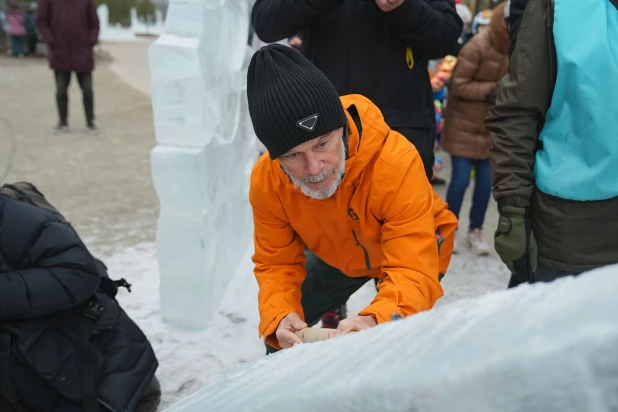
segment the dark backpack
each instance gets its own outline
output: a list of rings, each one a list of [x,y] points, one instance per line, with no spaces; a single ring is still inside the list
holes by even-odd
[[[78,352],[79,361],[78,368],[82,397],[82,404],[84,412],[99,412],[96,388],[96,373],[92,356],[89,349],[91,336],[103,308],[97,301],[96,296],[92,296],[88,301],[73,309],[82,313]],[[77,233],[73,227],[59,211],[49,203],[45,197],[33,184],[26,182],[19,182],[14,184],[6,184],[0,187],[0,194],[15,200],[24,202],[45,210],[53,214],[62,222],[68,225]],[[99,291],[114,299],[118,291],[118,287],[125,287],[130,293],[131,285],[124,279],[114,281],[109,278],[106,265],[100,260],[95,258],[98,271],[101,277]],[[10,401],[15,411],[23,411],[12,393],[12,386],[5,376],[4,381],[0,370],[0,406],[5,402]],[[13,270],[0,250],[0,275]],[[0,330],[4,329],[1,319],[0,321]],[[3,400],[3,396],[8,399]]]

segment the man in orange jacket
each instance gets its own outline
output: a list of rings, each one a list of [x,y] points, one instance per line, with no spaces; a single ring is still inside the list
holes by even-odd
[[[255,165],[251,178],[250,195],[254,221],[255,275],[259,285],[260,334],[273,351],[301,342],[294,332],[316,323],[325,312],[344,302],[369,279],[377,278],[378,293],[372,303],[358,314],[340,322],[336,335],[368,328],[390,320],[393,314],[406,316],[430,309],[443,292],[439,281],[450,261],[457,220],[433,190],[425,175],[422,159],[416,149],[405,137],[389,128],[379,110],[371,101],[360,95],[339,96],[330,81],[302,55],[290,48],[275,44],[263,48],[254,55],[248,70],[248,94],[249,110],[256,134],[268,150]]]

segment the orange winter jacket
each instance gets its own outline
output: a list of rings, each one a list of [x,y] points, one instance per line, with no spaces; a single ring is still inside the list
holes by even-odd
[[[374,316],[379,323],[389,321],[392,314],[410,315],[431,308],[443,294],[438,275],[446,272],[452,251],[457,220],[435,193],[426,177],[421,158],[414,146],[402,135],[389,129],[379,110],[371,101],[358,94],[340,97],[348,118],[349,132],[348,142],[349,150],[344,179],[333,196],[324,200],[316,200],[306,196],[288,178],[277,161],[263,155],[254,167],[251,178],[250,197],[254,218],[255,274],[259,287],[260,333],[272,347],[280,348],[274,333],[283,317],[293,312],[305,319],[301,302],[301,285],[305,277],[305,246],[322,260],[351,277],[379,277],[378,292],[372,303],[358,314]],[[435,235],[438,229],[444,239],[439,250]]]

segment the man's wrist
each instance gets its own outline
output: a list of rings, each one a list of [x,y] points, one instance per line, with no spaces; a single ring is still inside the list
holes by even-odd
[[[372,326],[376,326],[378,323],[376,316],[372,314],[368,315],[365,315],[365,316],[368,320],[368,322],[372,323]]]

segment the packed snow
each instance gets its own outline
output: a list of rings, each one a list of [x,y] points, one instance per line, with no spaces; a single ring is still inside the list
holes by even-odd
[[[413,411],[436,412],[450,411],[491,412],[579,412],[583,411],[610,412],[618,409],[618,283],[618,265],[582,275],[562,279],[550,284],[523,285],[515,289],[493,293],[476,299],[464,300],[397,321],[384,324],[368,330],[319,343],[299,345],[240,368],[166,411],[171,412],[241,411],[254,412],[304,411],[407,412]]]
[[[257,300],[257,284],[253,275],[253,267],[250,257],[253,249],[247,250],[237,273],[233,276],[220,306],[202,332],[194,332],[172,327],[162,320],[159,295],[160,282],[155,243],[143,243],[107,256],[107,251],[93,251],[107,263],[111,278],[125,277],[133,285],[132,294],[120,289],[119,300],[122,306],[148,336],[158,357],[160,364],[157,374],[161,382],[163,393],[161,409],[171,405],[221,377],[226,372],[264,357],[264,346],[257,333],[259,320]],[[437,302],[437,307],[460,299],[481,295],[489,291],[505,289],[508,279],[508,272],[498,259],[474,257],[468,250],[454,256],[448,273],[443,282],[446,295]],[[350,298],[348,305],[349,314],[356,313],[371,302],[375,294],[375,288],[369,283]],[[191,316],[200,317],[199,310],[193,310]]]

